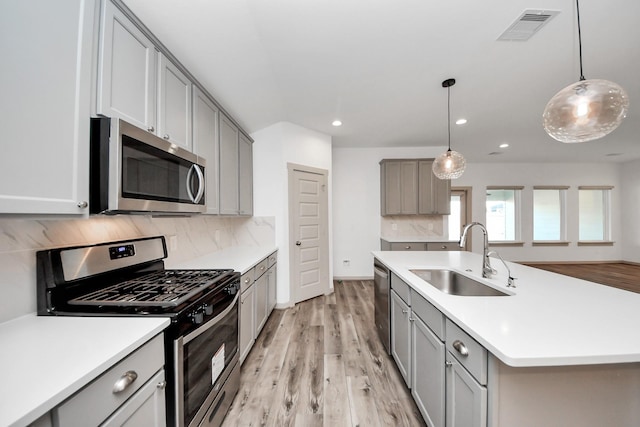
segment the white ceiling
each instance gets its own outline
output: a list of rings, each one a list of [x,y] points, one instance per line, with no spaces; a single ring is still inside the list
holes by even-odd
[[[619,128],[603,139],[581,144],[560,144],[547,135],[541,125],[541,114],[548,100],[558,91],[579,78],[575,1],[571,0],[487,0],[483,1],[377,0],[124,0],[128,6],[238,121],[249,134],[283,120],[331,135],[335,147],[440,146],[447,144],[447,92],[440,83],[451,76],[458,81],[451,89],[452,120],[462,116],[469,120],[465,126],[452,125],[452,147],[473,162],[603,161],[622,162],[640,157],[640,0],[582,0],[580,4],[585,77],[610,79],[625,88],[631,101],[630,112]],[[556,10],[561,12],[528,41],[516,43],[496,40],[526,9]],[[330,125],[337,117],[345,124],[338,129]],[[504,141],[511,145],[506,151],[497,147]]]

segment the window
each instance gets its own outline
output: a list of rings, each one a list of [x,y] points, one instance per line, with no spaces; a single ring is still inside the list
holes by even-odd
[[[462,198],[461,194],[458,194],[452,190],[451,194],[450,205],[450,214],[448,218],[448,239],[452,241],[459,241],[461,236],[461,224],[463,223],[462,218],[463,213],[462,210]]]
[[[566,240],[566,227],[565,223],[566,189],[569,187],[534,187],[533,194],[533,241],[558,242]]]
[[[579,241],[610,241],[610,225],[609,214],[610,194],[612,187],[579,187]]]
[[[520,239],[520,195],[523,187],[487,187],[486,198],[486,226],[489,240],[493,242],[514,242]]]

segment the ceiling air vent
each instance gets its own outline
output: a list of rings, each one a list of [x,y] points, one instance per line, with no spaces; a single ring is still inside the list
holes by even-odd
[[[502,33],[498,39],[499,40],[514,41],[523,41],[528,40],[531,36],[537,32],[555,16],[561,11],[539,10],[525,10],[509,27],[509,28]]]

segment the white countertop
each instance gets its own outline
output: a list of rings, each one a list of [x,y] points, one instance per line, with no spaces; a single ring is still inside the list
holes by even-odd
[[[449,318],[461,327],[505,364],[516,367],[578,365],[640,362],[640,294],[634,293],[509,262],[513,277],[517,277],[515,289],[506,287],[507,275],[505,267],[498,259],[492,258],[492,265],[499,273],[491,279],[481,279],[482,255],[465,252],[397,252],[377,251],[372,254]],[[497,297],[473,297],[448,295],[431,286],[408,270],[417,268],[450,268],[514,295]]]
[[[0,340],[2,347],[0,354],[0,426],[20,426],[29,424],[59,404],[124,357],[169,326],[169,318],[137,317],[52,317],[30,314],[0,324]]]
[[[172,265],[166,264],[166,268],[179,269],[204,269],[202,268],[216,269],[229,268],[244,274],[262,260],[278,249],[274,246],[234,246],[218,251],[187,261]]]

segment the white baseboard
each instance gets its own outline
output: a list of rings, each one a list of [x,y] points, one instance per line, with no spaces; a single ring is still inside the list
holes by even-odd
[[[344,276],[340,277],[334,277],[333,280],[336,281],[348,281],[369,280],[374,280],[374,276]]]

